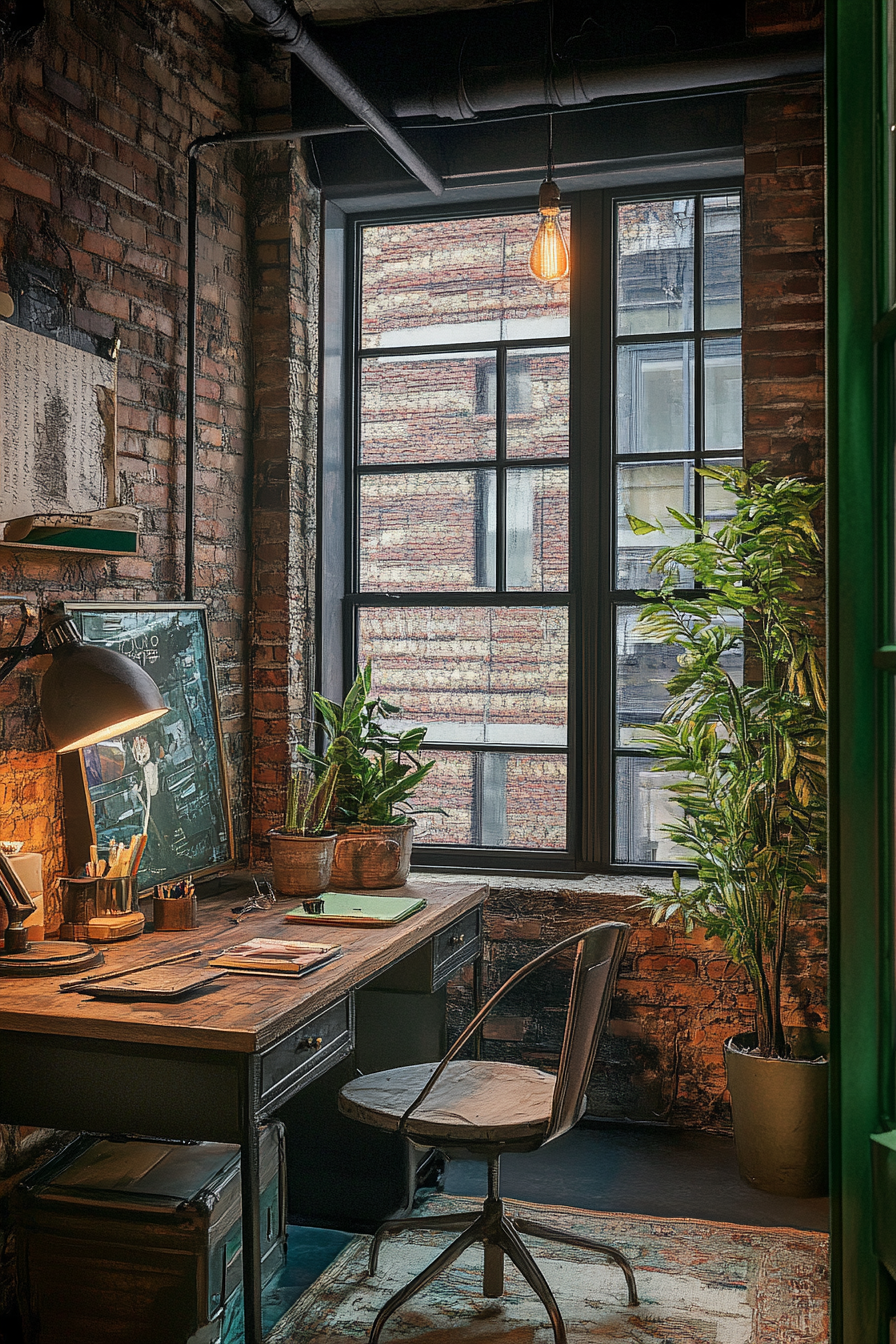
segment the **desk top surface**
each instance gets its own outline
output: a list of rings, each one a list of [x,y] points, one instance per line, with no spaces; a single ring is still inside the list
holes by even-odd
[[[287,924],[282,916],[297,903],[286,897],[271,913],[256,912],[234,926],[229,913],[247,892],[235,887],[224,895],[199,900],[199,927],[185,932],[150,934],[116,944],[104,944],[105,963],[84,975],[130,970],[169,955],[202,947],[203,954],[184,965],[201,966],[225,949],[257,936],[341,944],[344,954],[319,970],[295,979],[235,974],[223,976],[183,1001],[158,1003],[97,1000],[75,992],[60,993],[57,986],[80,976],[0,978],[0,1029],[55,1035],[250,1053],[262,1050],[349,991],[371,979],[485,900],[486,885],[409,882],[399,894],[426,898],[427,906],[397,925],[382,928]]]

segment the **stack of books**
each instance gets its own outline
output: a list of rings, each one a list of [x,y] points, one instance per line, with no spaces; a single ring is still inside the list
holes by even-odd
[[[78,513],[39,513],[18,518],[5,523],[3,541],[23,544],[137,553],[142,514],[139,509],[128,506],[111,508]]]

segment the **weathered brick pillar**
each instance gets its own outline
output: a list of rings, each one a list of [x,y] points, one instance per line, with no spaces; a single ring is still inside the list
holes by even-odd
[[[318,199],[309,184],[301,151],[293,146],[258,152],[255,176],[255,306],[253,332],[255,365],[255,463],[253,512],[254,596],[251,681],[253,739],[252,762],[252,855],[265,854],[264,832],[283,817],[285,784],[294,741],[308,739],[307,724],[314,673],[317,326],[318,280]]]
[[[824,185],[823,90],[821,79],[787,88],[762,90],[749,94],[746,99],[743,270],[744,333],[743,338],[744,451],[747,462],[770,461],[780,473],[797,472],[819,480],[824,478]],[[761,6],[766,26],[785,6]],[[800,14],[793,19],[794,26],[810,26]]]

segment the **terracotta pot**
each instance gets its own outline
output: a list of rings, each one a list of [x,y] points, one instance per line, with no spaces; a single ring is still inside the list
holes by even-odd
[[[268,832],[273,870],[273,884],[276,891],[284,896],[316,896],[326,890],[330,883],[336,837],[334,833],[311,836],[285,833],[275,828]]]
[[[331,884],[334,890],[362,890],[391,889],[405,885],[409,872],[415,822],[411,819],[400,825],[375,825],[357,824],[338,828]]]
[[[790,1059],[763,1058],[743,1052],[756,1046],[756,1034],[746,1032],[725,1042],[725,1057],[738,1163],[743,1180],[768,1193],[802,1197],[818,1197],[827,1193],[828,1157],[828,1079],[827,1054],[827,1032],[793,1028],[785,1030],[795,1057]]]

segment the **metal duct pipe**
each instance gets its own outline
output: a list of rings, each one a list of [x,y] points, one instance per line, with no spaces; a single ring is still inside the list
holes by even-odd
[[[435,89],[412,88],[413,73],[409,70],[407,82],[390,94],[391,112],[396,118],[431,117],[461,121],[488,114],[527,107],[572,108],[607,100],[670,94],[681,97],[710,88],[732,89],[774,79],[820,72],[824,66],[822,42],[800,36],[797,42],[784,45],[781,39],[757,39],[713,49],[685,59],[671,57],[647,62],[564,61],[551,70],[538,60],[508,65],[490,64],[459,71],[456,80]]]
[[[443,180],[416,151],[351,78],[320,46],[308,32],[288,0],[245,0],[263,30],[276,42],[298,58],[354,115],[361,119],[407,170],[436,196],[444,192]]]

